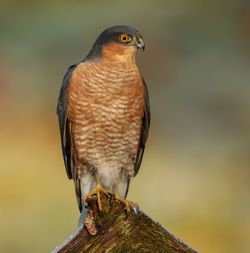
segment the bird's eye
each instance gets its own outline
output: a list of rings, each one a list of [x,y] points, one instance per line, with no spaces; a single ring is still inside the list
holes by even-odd
[[[120,35],[120,41],[123,42],[127,42],[131,40],[131,37],[125,34],[121,34],[123,35]]]

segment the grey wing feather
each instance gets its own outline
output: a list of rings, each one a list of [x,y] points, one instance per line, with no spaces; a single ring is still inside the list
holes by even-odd
[[[71,178],[72,180],[73,158],[72,160],[73,154],[71,139],[71,128],[69,120],[67,116],[67,105],[68,89],[70,85],[70,81],[72,74],[72,73],[77,66],[77,64],[70,66],[63,79],[62,85],[58,99],[57,112],[59,123],[61,139],[62,151],[65,165],[67,174],[70,180]]]
[[[135,162],[134,173],[134,177],[138,173],[142,160],[146,143],[148,136],[148,135],[150,124],[151,117],[150,110],[149,98],[148,91],[145,80],[144,80],[142,76],[142,80],[146,91],[144,101],[144,114],[142,120],[141,130],[139,143],[136,160]]]

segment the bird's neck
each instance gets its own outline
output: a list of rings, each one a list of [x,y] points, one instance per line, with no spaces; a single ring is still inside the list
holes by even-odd
[[[108,44],[103,46],[102,50],[102,54],[101,61],[110,62],[114,63],[115,64],[123,64],[128,66],[133,65],[135,64],[135,60],[136,48],[130,46],[126,46],[118,43],[110,43]]]

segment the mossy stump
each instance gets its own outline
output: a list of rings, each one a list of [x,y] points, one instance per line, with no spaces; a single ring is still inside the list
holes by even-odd
[[[83,253],[88,252],[92,253],[105,252],[115,253],[126,252],[145,252],[190,253],[196,253],[198,252],[176,237],[141,211],[135,212],[133,209],[128,216],[127,214],[124,205],[112,197],[109,198],[102,194],[101,198],[103,209],[101,213],[97,207],[97,200],[95,196],[92,198],[87,200],[89,207],[89,211],[84,223],[87,225],[82,227],[63,243],[54,250],[53,253]]]

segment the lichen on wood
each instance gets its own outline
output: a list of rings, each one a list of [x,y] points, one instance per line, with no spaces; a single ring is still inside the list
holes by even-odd
[[[143,252],[192,253],[197,253],[198,251],[192,248],[172,234],[158,223],[157,223],[140,210],[133,210],[128,214],[127,214],[123,204],[111,196],[109,198],[102,194],[101,197],[103,208],[102,213],[98,210],[96,197],[87,199],[89,212],[88,213],[84,223],[89,223],[85,226],[83,226],[75,232],[68,241],[54,250],[53,253],[78,253],[91,252],[89,253],[104,252],[116,253],[125,252]]]

